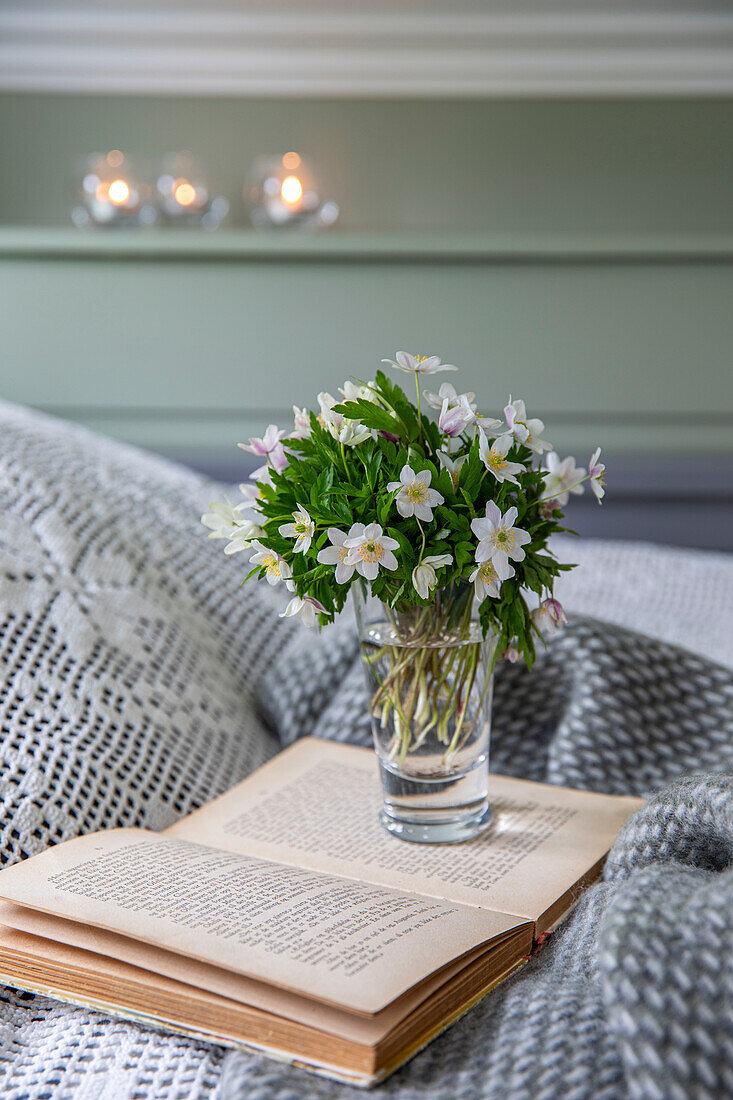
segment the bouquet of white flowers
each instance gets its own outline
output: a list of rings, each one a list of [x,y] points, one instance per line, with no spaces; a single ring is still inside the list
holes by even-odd
[[[416,403],[380,371],[371,382],[346,381],[339,400],[327,393],[319,393],[317,414],[294,407],[295,423],[290,434],[270,425],[263,436],[238,445],[265,460],[241,489],[245,499],[238,503],[216,502],[202,519],[212,538],[226,540],[225,554],[251,551],[252,569],[244,580],[259,575],[272,585],[283,583],[293,595],[283,615],[299,615],[306,625],[329,623],[343,607],[352,584],[366,582],[417,646],[420,640],[420,608],[432,606],[440,592],[464,583],[473,585],[484,636],[490,631],[496,638],[495,655],[533,662],[536,635],[542,637],[566,620],[563,609],[553,597],[554,578],[571,565],[559,564],[547,546],[549,537],[563,528],[563,509],[572,494],[582,493],[586,480],[599,501],[603,495],[604,467],[596,450],[586,470],[577,468],[572,457],[561,460],[544,437],[544,423],[527,415],[524,400],[509,400],[503,420],[478,413],[474,393],[459,393],[446,382],[435,392],[420,393],[420,376],[458,369],[434,356],[422,357],[397,351],[395,359],[382,361],[415,378]],[[535,592],[539,605],[530,611],[525,594]],[[434,420],[425,415],[423,404],[438,413]]]
[[[216,503],[202,519],[212,538],[226,539],[228,555],[251,550],[249,579],[258,575],[273,585],[283,583],[292,596],[282,615],[299,615],[307,626],[331,622],[353,588],[371,704],[372,725],[384,792],[383,824],[394,834],[412,840],[450,842],[478,835],[492,819],[487,794],[492,672],[498,656],[533,664],[535,640],[553,632],[567,619],[552,590],[559,573],[573,566],[559,563],[547,546],[550,535],[563,530],[563,506],[588,483],[599,501],[603,495],[603,467],[596,449],[586,470],[577,468],[572,457],[561,460],[544,437],[543,421],[528,417],[523,400],[509,400],[502,420],[478,412],[474,393],[459,393],[448,383],[420,395],[420,376],[458,369],[435,356],[421,357],[398,351],[389,365],[415,378],[415,404],[380,371],[372,382],[346,381],[339,399],[321,392],[317,414],[295,407],[294,429],[287,434],[270,424],[263,437],[239,445],[265,460],[241,489],[245,499],[238,504]],[[423,402],[438,416],[425,416]]]

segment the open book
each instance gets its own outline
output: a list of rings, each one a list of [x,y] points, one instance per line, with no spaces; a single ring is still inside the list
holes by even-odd
[[[224,1045],[254,1049],[355,1084],[370,1085],[388,1075],[527,959],[541,935],[551,929],[598,873],[620,826],[641,804],[640,800],[575,791],[496,776],[490,786],[495,826],[478,840],[447,847],[408,844],[387,834],[377,821],[381,797],[376,756],[369,750],[304,738],[216,800],[159,834],[133,828],[105,831],[67,841],[0,873],[0,982]]]

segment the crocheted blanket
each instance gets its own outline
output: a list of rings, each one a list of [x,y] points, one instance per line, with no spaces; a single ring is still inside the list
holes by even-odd
[[[566,541],[557,550],[584,567],[563,581],[565,604],[608,621],[576,616],[529,673],[516,666],[501,667],[496,678],[493,766],[496,770],[592,789],[653,795],[650,803],[629,824],[612,852],[603,882],[591,890],[551,946],[373,1094],[407,1100],[448,1098],[716,1097],[733,1094],[733,807],[733,673],[733,562],[723,556]],[[290,620],[280,620],[269,589],[239,590],[239,570],[202,536],[197,515],[222,491],[183,469],[24,410],[0,405],[0,660],[4,668],[0,704],[0,858],[7,864],[81,832],[120,825],[162,828],[240,779],[292,738],[305,732],[360,741],[369,737],[356,643],[347,623],[307,639]],[[0,1095],[11,1100],[245,1100],[343,1097],[349,1090],[266,1060],[155,1032],[7,989],[0,996]]]

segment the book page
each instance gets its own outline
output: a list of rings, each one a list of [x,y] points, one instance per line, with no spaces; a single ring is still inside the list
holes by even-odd
[[[217,995],[225,1001],[245,1005],[354,1042],[376,1044],[428,997],[489,952],[496,972],[531,951],[531,933],[512,932],[495,947],[478,947],[456,962],[450,963],[374,1015],[358,1015],[307,997],[111,932],[9,903],[0,902],[0,953],[14,942],[9,930],[32,935],[33,941],[29,945],[38,960],[54,957],[56,945],[77,949],[75,968],[103,973],[106,959],[134,967],[136,982],[148,981],[155,989],[155,974],[181,982],[180,996],[203,993]]]
[[[375,1013],[440,967],[522,922],[366,884],[135,829],[101,832],[69,841],[0,872],[1,899],[115,932],[238,973],[363,1013]]]
[[[492,775],[489,792],[494,818],[492,829],[473,841],[447,846],[406,843],[383,830],[378,818],[382,797],[377,760],[372,750],[306,738],[296,743],[224,795],[167,830],[167,835],[194,838],[228,849],[458,903],[521,916],[534,922],[606,854],[622,824],[643,804],[642,800],[601,795]]]

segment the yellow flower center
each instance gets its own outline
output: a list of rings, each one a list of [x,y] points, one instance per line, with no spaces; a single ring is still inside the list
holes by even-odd
[[[408,486],[405,491],[408,498],[412,503],[423,503],[427,501],[428,497],[428,489],[424,482],[415,481]]]
[[[480,579],[487,583],[490,583],[497,579],[497,576],[495,568],[491,562],[488,561],[481,564],[479,568],[479,575]]]
[[[486,462],[488,466],[495,470],[502,470],[507,467],[508,463],[506,459],[502,458],[501,455],[489,452],[486,459]]]
[[[379,562],[384,553],[383,547],[378,543],[372,540],[369,540],[361,545],[359,549],[362,559],[367,562]]]
[[[273,576],[278,576],[280,573],[280,562],[275,554],[268,554],[263,563],[268,575]]]
[[[349,549],[345,547],[338,548],[338,560],[339,564],[344,564],[349,554]]]
[[[512,546],[515,544],[515,536],[507,530],[503,528],[495,532],[492,538],[494,545],[499,545],[503,547],[507,545]]]
[[[306,520],[300,519],[296,519],[293,526],[294,531],[298,534],[302,534],[306,533],[308,529],[308,524]]]

